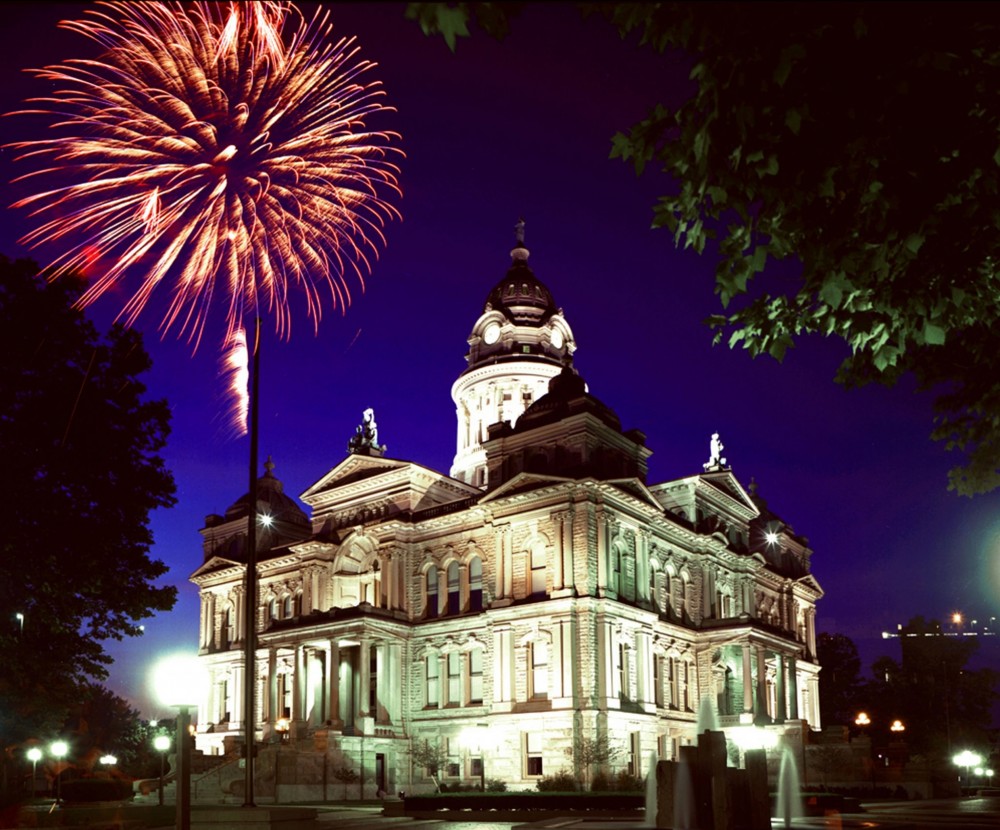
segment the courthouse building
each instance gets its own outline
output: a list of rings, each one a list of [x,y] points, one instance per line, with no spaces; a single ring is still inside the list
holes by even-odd
[[[242,650],[247,495],[205,522],[203,564],[192,577],[201,593],[200,652],[213,681],[198,714],[197,748],[212,755],[229,751],[244,731],[243,684],[256,683],[258,740],[329,755],[335,766],[361,768],[374,789],[419,791],[433,786],[425,768],[412,762],[411,750],[425,740],[446,752],[443,781],[478,783],[481,776],[524,789],[546,774],[581,768],[574,756],[585,743],[606,742],[615,754],[614,769],[645,775],[652,751],[669,760],[695,736],[699,712],[708,703],[727,733],[754,723],[797,741],[820,727],[814,605],[823,593],[810,572],[810,549],[728,467],[718,435],[691,436],[706,447],[707,463],[672,481],[648,483],[646,435],[637,429],[624,430],[612,408],[593,395],[573,366],[575,334],[547,288],[531,271],[521,230],[509,269],[479,309],[470,308],[467,367],[451,387],[457,413],[457,450],[449,473],[385,455],[370,409],[340,461],[295,500],[285,494],[270,462],[260,481],[258,651],[248,675]]]

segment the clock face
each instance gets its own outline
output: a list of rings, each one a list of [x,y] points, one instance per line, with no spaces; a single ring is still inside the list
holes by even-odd
[[[485,329],[482,336],[485,343],[491,345],[497,342],[500,336],[500,326],[495,322],[489,324]]]
[[[557,349],[562,348],[564,341],[563,335],[559,329],[553,329],[550,337],[550,341],[553,347]]]

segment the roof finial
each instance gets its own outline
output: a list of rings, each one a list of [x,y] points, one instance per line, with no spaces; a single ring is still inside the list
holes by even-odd
[[[269,455],[264,465],[266,471],[265,475],[271,476],[275,467],[273,460],[271,455]]]
[[[524,244],[524,234],[525,222],[522,216],[515,225],[515,230],[516,244],[511,253],[512,260],[514,264],[525,264],[530,253]]]

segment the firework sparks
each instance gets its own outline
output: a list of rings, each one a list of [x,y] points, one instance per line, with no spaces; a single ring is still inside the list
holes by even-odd
[[[386,198],[398,194],[395,133],[366,131],[366,120],[388,110],[379,82],[368,79],[374,64],[358,60],[354,40],[332,41],[328,11],[307,19],[291,3],[105,2],[82,19],[60,24],[97,42],[104,50],[99,60],[72,60],[33,72],[53,86],[52,97],[32,99],[30,112],[54,117],[53,136],[10,145],[39,168],[21,178],[37,178],[43,188],[17,203],[39,221],[22,241],[29,246],[58,243],[65,249],[48,267],[50,277],[73,271],[89,273],[96,258],[101,270],[80,300],[85,306],[119,283],[135,283],[121,316],[131,326],[158,288],[172,288],[161,328],[177,327],[197,348],[215,298],[224,298],[228,343],[247,315],[268,311],[280,336],[289,335],[291,292],[300,288],[309,318],[318,326],[324,301],[342,309],[351,302],[350,283],[363,281],[382,243],[385,222],[399,215]]]
[[[249,377],[249,357],[245,329],[237,328],[230,336],[224,350],[221,372],[232,405],[229,409],[228,426],[232,433],[238,437],[246,434],[248,425],[249,397],[248,381]]]

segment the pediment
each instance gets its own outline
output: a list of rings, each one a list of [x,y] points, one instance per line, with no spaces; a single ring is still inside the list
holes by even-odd
[[[603,483],[613,486],[622,491],[648,504],[653,507],[658,511],[662,511],[663,507],[644,483],[640,480],[636,478],[627,478],[625,479],[610,480]]]
[[[521,493],[537,490],[547,486],[569,482],[575,480],[565,477],[533,473],[520,473],[487,494],[482,499],[483,503]]]
[[[730,470],[704,473],[698,476],[699,481],[711,486],[730,499],[735,500],[743,510],[749,512],[751,518],[758,516],[760,511],[755,503]]]
[[[243,569],[245,564],[232,559],[218,556],[212,556],[201,565],[189,578],[193,581],[233,568]]]
[[[405,467],[409,462],[369,456],[351,454],[300,495],[302,501],[309,503],[310,498],[328,490],[363,480]]]

